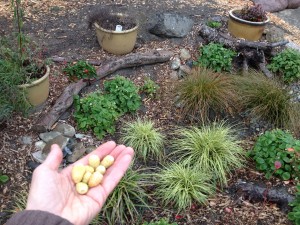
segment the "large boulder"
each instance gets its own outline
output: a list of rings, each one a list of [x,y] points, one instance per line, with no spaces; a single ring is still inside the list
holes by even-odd
[[[281,11],[287,8],[288,6],[289,0],[251,0],[256,4],[260,4],[265,11],[272,12],[276,12]]]
[[[287,8],[292,9],[294,9],[300,7],[300,0],[288,0],[288,4]]]

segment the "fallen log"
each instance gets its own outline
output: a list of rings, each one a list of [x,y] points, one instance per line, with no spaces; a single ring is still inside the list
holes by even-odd
[[[50,58],[50,60],[57,63],[61,63],[65,64],[68,63],[72,63],[72,62],[81,60],[83,60],[79,58],[74,60],[63,57],[58,56],[54,56]],[[85,60],[90,64],[95,66],[99,66],[103,63],[101,61],[97,60]]]
[[[173,53],[169,51],[158,51],[156,50],[151,52],[145,53],[136,53],[130,54],[118,59],[112,59],[103,63],[99,63],[103,66],[97,69],[97,78],[92,82],[94,82],[120,69],[150,64],[166,62],[172,57]],[[61,95],[57,100],[51,110],[44,116],[38,119],[37,123],[33,126],[33,130],[40,132],[44,132],[51,129],[52,126],[59,118],[73,103],[73,96],[79,93],[83,88],[87,86],[87,82],[80,80],[79,82],[73,83],[66,87],[66,88]],[[63,57],[59,59],[64,59]],[[64,62],[63,60],[59,62]]]
[[[283,186],[279,187],[272,187],[268,188],[266,185],[262,184],[252,183],[254,182],[243,181],[239,180],[238,182],[229,187],[229,192],[234,195],[237,199],[242,197],[243,198],[248,200],[251,202],[269,202],[277,204],[277,205],[282,211],[287,212],[290,210],[289,203],[291,203],[295,198],[294,196],[288,193],[287,188]]]

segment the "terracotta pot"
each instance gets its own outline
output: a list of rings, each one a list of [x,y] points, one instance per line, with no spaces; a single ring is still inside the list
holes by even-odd
[[[94,23],[96,30],[97,38],[100,45],[103,49],[109,52],[117,55],[121,55],[129,53],[132,51],[135,45],[137,36],[138,29],[138,25],[137,24],[134,28],[127,30],[119,31],[107,30],[103,28],[102,28],[100,24]],[[127,15],[121,14],[117,14],[117,16],[125,16]]]
[[[241,19],[234,15],[233,12],[239,11],[239,9],[234,9],[229,11],[228,29],[230,33],[234,36],[239,38],[243,38],[250,41],[256,41],[260,39],[263,33],[264,29],[266,25],[269,21],[269,17],[266,21],[262,22],[254,22]]]
[[[24,88],[25,89],[27,98],[29,102],[32,106],[37,106],[45,102],[47,99],[49,95],[49,76],[50,70],[49,66],[46,66],[46,72],[44,76],[37,80],[36,80],[29,84],[25,84],[17,86],[20,88]]]

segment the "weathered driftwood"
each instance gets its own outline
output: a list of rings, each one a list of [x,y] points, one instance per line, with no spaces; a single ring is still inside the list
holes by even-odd
[[[58,63],[70,63],[76,61],[83,60],[79,58],[78,58],[74,60],[75,59],[70,59],[63,57],[58,56],[54,56],[50,58],[51,60],[52,61]],[[85,60],[90,64],[95,66],[99,66],[103,63],[101,61],[97,60]]]
[[[120,69],[138,66],[150,64],[166,62],[172,57],[173,53],[169,51],[153,51],[146,53],[138,53],[130,54],[118,59],[112,59],[106,62],[100,63],[101,67],[97,69],[97,74],[98,76],[94,82]],[[65,89],[52,108],[45,116],[40,118],[37,122],[33,129],[40,132],[44,132],[50,129],[52,126],[59,118],[73,103],[73,96],[77,94],[86,86],[87,86],[87,82],[81,80],[76,83],[71,84]],[[66,62],[65,58],[59,58],[62,60],[58,62]]]
[[[279,187],[272,187],[268,188],[266,185],[262,184],[257,184],[252,182],[238,181],[238,182],[234,184],[230,187],[229,188],[230,193],[234,195],[238,198],[242,197],[245,199],[249,200],[251,202],[269,202],[277,204],[277,205],[282,211],[286,212],[290,209],[289,205],[295,198],[294,196],[288,193],[287,188],[283,186]]]

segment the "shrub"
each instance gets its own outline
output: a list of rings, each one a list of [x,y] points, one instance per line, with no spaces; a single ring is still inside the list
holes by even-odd
[[[158,198],[162,200],[165,205],[172,203],[176,208],[179,211],[185,210],[186,208],[191,206],[193,201],[200,203],[205,203],[208,197],[212,194],[214,190],[214,186],[209,183],[210,177],[205,171],[200,169],[192,164],[187,165],[182,163],[174,163],[164,168],[154,176],[156,179],[156,186],[155,193]]]
[[[177,223],[173,222],[175,223],[169,223],[169,221],[165,219],[161,219],[157,221],[145,222],[144,221],[143,225],[177,225]]]
[[[64,68],[63,72],[72,79],[76,78],[75,77],[79,79],[88,79],[93,78],[97,76],[95,67],[94,67],[87,62],[81,60],[74,64],[70,63]]]
[[[256,163],[256,168],[259,170],[264,172],[267,179],[271,178],[272,175],[276,175],[284,180],[288,180],[293,177],[299,177],[300,163],[299,157],[300,151],[300,141],[295,139],[289,132],[278,129],[271,131],[267,131],[262,135],[258,138],[250,155],[252,156]]]
[[[97,137],[101,139],[107,132],[111,134],[115,133],[115,127],[114,125],[119,115],[117,111],[117,107],[115,103],[109,97],[98,92],[94,92],[96,93],[92,93],[84,98],[80,99],[77,95],[74,100],[76,110],[74,116],[78,125],[78,128],[86,132],[88,129],[92,129],[94,133]]]
[[[154,81],[149,78],[147,78],[144,83],[144,84],[141,89],[141,91],[148,95],[152,98],[156,95],[157,91],[159,88],[159,87]]]
[[[139,215],[139,210],[142,208],[150,208],[146,202],[147,198],[147,194],[144,189],[147,186],[149,175],[145,174],[142,170],[134,170],[130,167],[120,182],[107,200],[104,206],[101,211],[102,215],[109,224],[133,224],[134,219]]]
[[[224,48],[222,44],[214,43],[210,43],[207,45],[203,46],[200,50],[201,55],[198,58],[198,59],[195,64],[209,68],[217,72],[221,72],[222,70],[226,71],[230,71],[232,66],[232,60],[235,55],[236,57],[236,52],[226,48]]]
[[[299,78],[300,76],[300,53],[298,50],[292,49],[287,48],[272,58],[271,64],[267,67],[273,72],[278,72],[283,75],[283,80],[287,82],[290,82],[295,80]]]
[[[115,102],[119,112],[122,113],[130,112],[134,112],[140,107],[141,103],[141,99],[139,95],[138,94],[138,89],[133,82],[121,76],[116,76],[115,78],[109,81],[104,82],[104,88],[110,97],[111,100]]]
[[[245,154],[243,150],[240,146],[240,142],[231,127],[227,126],[223,123],[215,124],[208,126],[204,126],[200,128],[195,127],[187,128],[182,128],[176,131],[180,135],[172,141],[172,146],[174,150],[171,154],[178,155],[180,160],[184,160],[187,164],[199,167],[204,171],[210,171],[214,176],[215,180],[219,181],[220,185],[228,184],[226,176],[231,170],[242,167],[245,160],[244,158]]]
[[[132,147],[136,151],[137,155],[143,158],[145,162],[148,157],[151,156],[157,159],[161,160],[164,154],[163,150],[163,146],[164,136],[160,133],[159,129],[154,128],[154,123],[149,120],[145,120],[137,119],[137,121],[131,122],[126,123],[121,130],[121,141],[127,145]]]
[[[253,71],[245,76],[236,77],[236,83],[238,92],[240,97],[240,101],[243,105],[245,109],[249,110],[251,114],[259,119],[264,119],[279,127],[283,127],[288,125],[291,119],[292,114],[294,111],[294,105],[291,101],[291,97],[281,84],[274,80],[270,79],[266,77],[263,74]]]
[[[232,78],[228,76],[215,73],[208,69],[202,68],[196,68],[191,75],[184,78],[182,82],[177,85],[176,92],[178,95],[178,100],[181,104],[182,114],[185,116],[191,115],[193,119],[200,117],[200,121],[205,122],[209,121],[209,113],[213,112],[217,114],[223,112],[229,112],[230,107],[234,107],[236,102],[236,96]]]
[[[220,28],[222,25],[222,23],[217,21],[209,20],[208,22],[207,20],[207,24],[206,22],[207,26],[208,26],[212,28]]]
[[[288,219],[294,222],[294,224],[299,225],[300,225],[300,184],[297,184],[297,188],[296,197],[294,201],[290,203],[290,206],[292,206],[292,211],[288,213]]]

